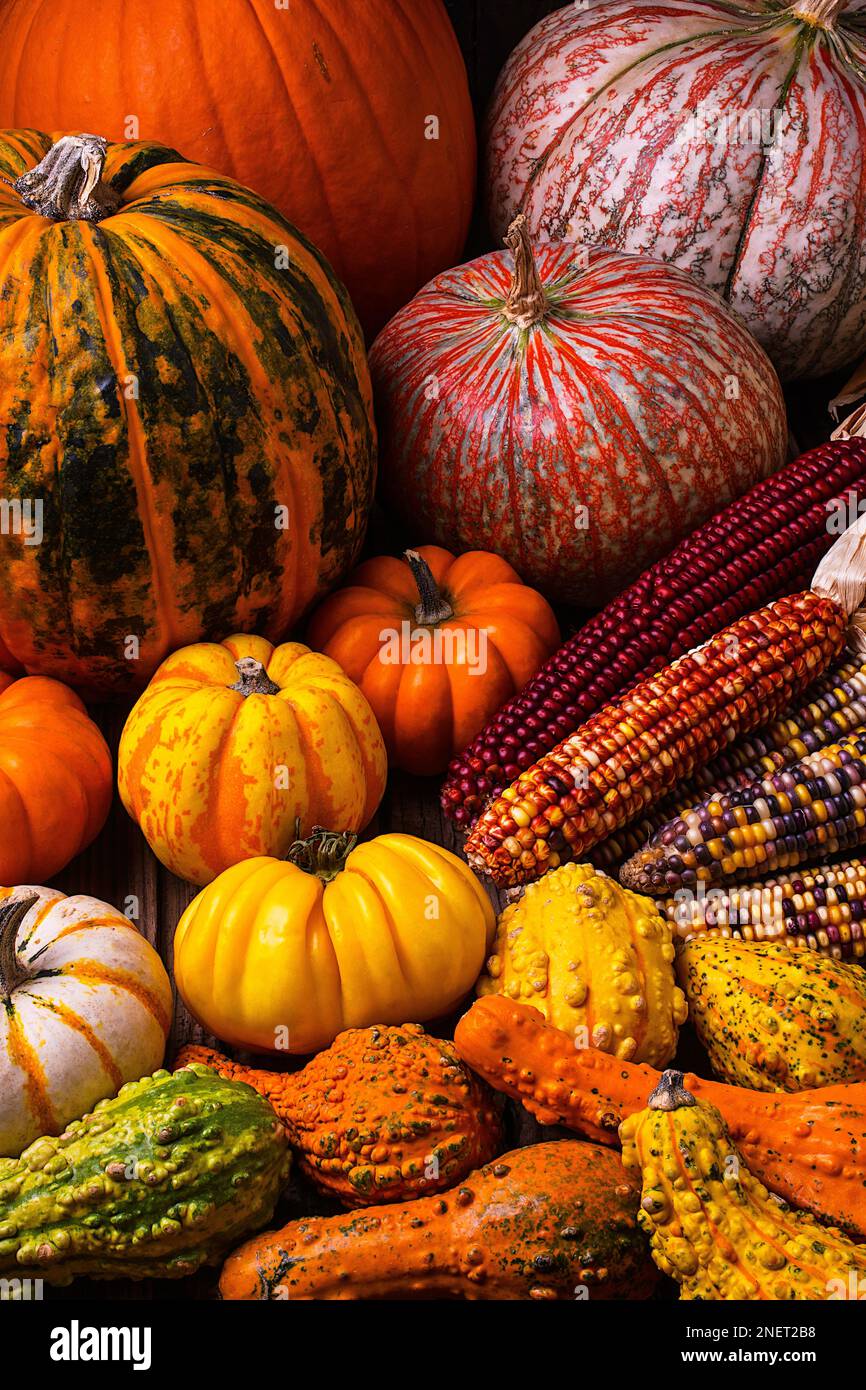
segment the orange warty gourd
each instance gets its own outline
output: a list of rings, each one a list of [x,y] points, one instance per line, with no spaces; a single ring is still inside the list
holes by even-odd
[[[263,1052],[307,1054],[326,1048],[345,1029],[435,1019],[452,1011],[472,989],[492,939],[496,919],[488,896],[462,860],[439,846],[405,834],[386,834],[356,845],[356,837],[320,831],[291,847],[286,861],[263,857],[243,860],[224,872],[194,899],[182,916],[174,937],[175,983],[191,1013],[212,1033],[237,1047]]]
[[[108,746],[77,695],[58,681],[41,677],[11,678],[0,673],[0,883],[39,882],[59,872],[96,837],[107,819],[113,793],[113,766]]]
[[[321,823],[360,830],[371,820],[384,791],[387,770],[385,750],[374,716],[362,694],[333,661],[294,642],[275,647],[263,639],[237,634],[221,644],[203,643],[184,648],[165,660],[129,715],[120,742],[117,780],[122,801],[159,859],[175,874],[201,886],[238,861],[264,854],[284,855],[299,834]]]
[[[686,1087],[698,1100],[706,1100],[720,1111],[747,1166],[764,1184],[795,1206],[809,1210],[850,1233],[866,1237],[866,1186],[862,1180],[866,1159],[866,1083],[842,1084],[794,1093],[757,1092],[687,1074]],[[461,1058],[492,1086],[524,1104],[544,1124],[563,1124],[594,1140],[616,1145],[618,1128],[625,1118],[642,1109],[662,1074],[646,1064],[625,1062],[593,1048],[576,1049],[572,1038],[547,1024],[538,1010],[492,995],[476,1002],[457,1024],[454,1043]]]
[[[112,140],[159,140],[251,187],[272,203],[323,251],[348,287],[370,336],[430,277],[461,258],[475,196],[476,135],[465,66],[442,0],[290,0],[151,0],[119,7],[104,0],[65,0],[61,6],[42,6],[38,0],[5,0],[0,9],[0,126],[39,126],[45,129],[98,130]]]
[[[498,1300],[642,1299],[650,1296],[658,1280],[637,1225],[639,1183],[622,1166],[619,1156],[594,1144],[561,1141],[518,1148],[475,1172],[454,1192],[329,1218],[299,1220],[247,1242],[227,1259],[219,1284],[224,1300],[341,1300],[386,1298],[406,1300],[428,1297]]]
[[[367,561],[315,613],[308,632],[311,645],[335,659],[366,695],[377,717],[392,765],[416,774],[433,775],[444,771],[451,757],[471,739],[502,704],[532,676],[559,643],[559,629],[552,610],[540,594],[522,583],[514,569],[498,556],[477,550],[458,557],[439,547],[427,546],[405,552],[405,561],[385,556]]]
[[[503,1135],[498,1097],[461,1062],[451,1041],[428,1035],[419,1024],[346,1030],[297,1073],[275,1072],[244,1066],[209,1048],[192,1045],[181,1049],[174,1068],[199,1062],[225,1077],[247,1083],[266,1096],[283,1122],[302,1169],[317,1189],[348,1207],[407,1200],[452,1187],[500,1151]]]

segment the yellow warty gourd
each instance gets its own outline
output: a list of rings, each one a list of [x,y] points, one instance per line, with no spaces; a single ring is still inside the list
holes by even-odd
[[[630,1116],[620,1127],[624,1167],[642,1171],[642,1194],[639,1223],[650,1238],[651,1253],[660,1270],[680,1283],[682,1300],[798,1300],[840,1300],[857,1296],[858,1281],[866,1277],[866,1247],[854,1243],[835,1228],[822,1227],[809,1213],[795,1211],[769,1192],[745,1166],[716,1107],[697,1100],[684,1088],[682,1072],[667,1071],[650,1097],[647,1108]]]
[[[476,990],[481,996],[496,993],[533,1004],[554,1025],[583,1042],[625,1060],[664,1066],[675,1053],[679,1026],[687,1015],[685,997],[675,981],[672,929],[649,899],[636,895],[586,864],[567,864],[528,887],[520,900],[500,913],[493,950]]]
[[[807,951],[792,951],[784,942],[756,943],[705,937],[694,938],[680,948],[677,973],[687,996],[690,1017],[709,1056],[714,1072],[726,1082],[762,1091],[798,1091],[866,1079],[866,973],[861,967]]]

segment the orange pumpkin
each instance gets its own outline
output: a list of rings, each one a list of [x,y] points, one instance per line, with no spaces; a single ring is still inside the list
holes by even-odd
[[[322,251],[348,289],[370,337],[431,277],[460,259],[471,216],[475,192],[476,136],[465,65],[442,0],[183,0],[139,0],[128,4],[74,0],[47,6],[39,0],[5,0],[0,6],[0,126],[95,131],[112,140],[157,140],[253,189],[273,204]]]
[[[363,563],[340,589],[322,604],[310,622],[310,644],[335,660],[363,692],[376,714],[392,765],[423,776],[442,773],[450,760],[539,668],[559,643],[559,629],[551,607],[538,593],[524,584],[511,566],[497,556],[478,550],[456,558],[443,548],[428,546],[406,553],[404,561],[384,556]]]
[[[122,733],[118,758],[118,785],[123,805],[140,826],[153,852],[174,874],[202,886],[226,869],[253,856],[284,856],[298,836],[319,824],[360,830],[371,820],[384,792],[387,768],[384,744],[368,702],[334,662],[297,642],[275,647],[261,637],[236,635],[221,643],[196,643],[167,657],[132,710]]]
[[[19,680],[0,674],[0,884],[39,882],[56,874],[95,838],[107,818],[113,794],[113,768],[108,746],[77,695],[58,681],[42,677],[26,677]]]

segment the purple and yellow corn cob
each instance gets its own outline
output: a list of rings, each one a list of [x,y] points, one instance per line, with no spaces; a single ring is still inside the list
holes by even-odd
[[[715,796],[688,810],[659,830],[648,845],[628,860],[619,873],[622,884],[635,891],[659,897],[784,870],[866,843],[866,729],[808,757],[802,761],[750,786]]]
[[[480,817],[465,843],[469,863],[504,887],[529,882],[561,863],[582,856],[597,843],[636,818],[738,737],[774,720],[842,653],[849,618],[841,602],[809,591],[777,601],[739,621],[607,705],[506,789]]]
[[[589,856],[595,867],[610,870],[644,847],[661,828],[712,794],[722,793],[757,782],[840,740],[861,726],[866,726],[866,662],[849,654],[843,664],[828,672],[811,686],[802,703],[787,711],[778,721],[736,742],[655,806],[651,813],[599,844]]]
[[[808,949],[839,959],[855,961],[866,960],[866,863],[856,859],[816,868],[805,867],[795,873],[728,889],[712,889],[703,894],[686,891],[659,904],[663,913],[673,925],[676,938],[683,940],[702,935],[739,939],[751,942],[781,941],[794,948]]]

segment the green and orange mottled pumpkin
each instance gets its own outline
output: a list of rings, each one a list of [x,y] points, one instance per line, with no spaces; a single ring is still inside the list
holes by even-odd
[[[318,252],[262,199],[220,174],[185,161],[176,151],[151,144],[110,145],[94,136],[52,138],[30,130],[0,133],[0,493],[30,521],[29,534],[3,536],[0,548],[0,669],[62,677],[86,693],[112,693],[143,687],[170,649],[239,628],[276,638],[352,565],[362,542],[375,476],[375,439],[363,339],[347,294]]]

